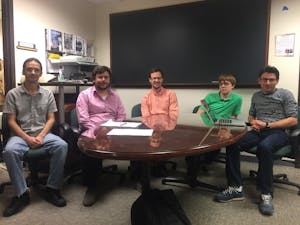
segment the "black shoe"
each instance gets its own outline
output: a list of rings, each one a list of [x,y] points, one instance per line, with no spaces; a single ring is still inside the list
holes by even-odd
[[[66,201],[61,195],[59,190],[54,189],[47,187],[44,198],[45,198],[45,200],[49,202],[58,207],[62,207],[66,206]]]
[[[4,210],[3,215],[4,217],[8,217],[13,215],[19,212],[23,209],[28,205],[29,205],[30,201],[29,192],[27,191],[24,193],[19,197],[13,197],[11,202],[9,206]]]

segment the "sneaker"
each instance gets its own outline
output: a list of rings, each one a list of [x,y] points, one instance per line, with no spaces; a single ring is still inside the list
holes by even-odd
[[[262,214],[267,215],[272,215],[274,211],[273,203],[272,202],[272,198],[271,194],[261,194],[261,200],[259,205],[259,209]]]
[[[94,187],[88,187],[88,188],[85,194],[83,201],[83,205],[87,207],[91,206],[97,201],[98,195],[97,189]]]
[[[19,197],[13,197],[11,202],[9,206],[4,210],[3,215],[4,217],[8,217],[13,215],[19,212],[23,209],[28,205],[29,205],[30,201],[29,192],[27,191],[24,193]]]
[[[219,202],[226,202],[238,200],[244,200],[244,195],[241,187],[239,188],[229,186],[228,188],[223,191],[216,194],[215,196],[215,200]]]
[[[66,206],[66,201],[61,195],[59,190],[54,189],[47,187],[45,193],[45,197],[44,195],[45,200],[49,202],[58,207],[62,207]]]

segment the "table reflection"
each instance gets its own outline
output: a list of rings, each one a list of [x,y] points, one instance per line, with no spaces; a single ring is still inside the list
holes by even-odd
[[[166,131],[172,130],[175,128],[177,121],[178,116],[158,115],[151,115],[153,116],[143,117],[142,118],[142,122],[148,127],[153,129],[152,137],[151,135],[149,138],[149,143],[151,147],[156,148],[160,147],[161,143],[163,139],[163,132]]]

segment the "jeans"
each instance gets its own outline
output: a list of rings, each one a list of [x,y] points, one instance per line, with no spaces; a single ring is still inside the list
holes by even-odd
[[[226,174],[229,186],[236,186],[234,187],[242,186],[242,179],[240,169],[240,152],[251,148],[257,145],[256,155],[258,159],[258,170],[257,189],[263,194],[272,193],[273,185],[273,164],[274,158],[272,154],[282,147],[289,143],[288,134],[282,129],[267,129],[259,132],[252,130],[250,131],[236,143],[227,147],[226,150]]]
[[[22,160],[24,153],[29,150],[29,147],[25,141],[21,138],[17,136],[13,136],[9,138],[9,139],[4,149],[3,154],[3,158],[6,164],[7,169],[12,183],[15,189],[16,195],[19,196],[21,195],[28,189],[24,175]],[[66,142],[59,137],[49,132],[44,138],[42,144],[43,148],[47,151],[51,158],[50,161],[50,167],[49,174],[47,182],[47,187],[55,189],[60,189],[63,182],[64,172],[64,168],[65,160],[67,155],[68,147]]]

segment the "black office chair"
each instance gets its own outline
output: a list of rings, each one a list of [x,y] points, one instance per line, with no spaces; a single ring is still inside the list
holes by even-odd
[[[290,164],[292,163],[293,164],[295,168],[300,168],[300,145],[299,147],[300,141],[300,116],[299,111],[300,113],[300,107],[298,107],[298,125],[290,130],[290,144],[283,147],[274,153],[274,160],[279,161],[277,160],[285,161]],[[290,181],[289,180],[287,174],[279,173],[281,174],[274,174],[273,177],[273,182],[276,183],[288,185],[298,188],[298,195],[300,195],[300,184]],[[242,179],[244,180],[256,180],[257,176],[257,171],[251,170],[249,172],[249,177],[246,177]],[[254,147],[246,151],[247,152],[256,155],[257,148],[255,147]],[[286,160],[286,159],[290,159],[291,160]]]
[[[170,166],[172,171],[176,170],[177,166],[177,163],[172,161],[166,160],[163,160],[159,161],[154,161],[152,164],[151,169],[151,173],[153,176],[160,177],[165,176],[167,173],[167,169],[168,165]],[[131,117],[133,118],[142,116],[141,108],[141,104],[139,103],[132,107],[131,113]],[[132,161],[131,164],[133,164]],[[129,168],[130,170],[130,167]]]
[[[200,105],[198,105],[194,107],[192,113],[194,113],[194,114],[198,112]]]
[[[68,143],[68,147],[70,150],[70,148],[74,150],[80,154],[81,155],[82,154],[79,149],[77,143],[79,136],[80,136],[79,127],[77,116],[76,108],[70,110],[70,124],[66,123],[62,124],[61,127],[62,128],[61,132],[62,138]],[[116,175],[120,176],[120,184],[125,178],[125,174],[118,171],[118,166],[115,164],[111,165],[109,165],[102,168],[101,172],[104,174],[109,174]],[[69,177],[69,182],[70,182],[79,175],[81,175],[81,171],[78,171],[78,172]]]

